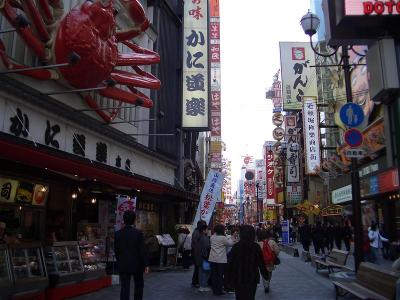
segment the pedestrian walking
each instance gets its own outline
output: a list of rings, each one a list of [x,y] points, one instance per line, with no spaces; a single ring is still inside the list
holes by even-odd
[[[223,295],[224,271],[225,266],[227,262],[227,247],[233,246],[234,242],[232,239],[225,236],[225,225],[219,224],[214,227],[214,233],[210,239],[211,248],[209,257],[209,261],[211,265],[211,280],[212,288],[214,295]]]
[[[386,241],[382,241],[382,249],[381,247],[383,258],[386,260],[390,258],[390,243]],[[379,227],[379,229],[380,235],[385,237],[388,236],[384,229],[384,225],[382,222]]]
[[[318,221],[316,225],[313,228],[312,232],[312,236],[314,247],[315,254],[319,254],[321,250],[322,254],[325,254],[324,245],[324,234],[322,226],[320,221]]]
[[[368,235],[370,243],[370,262],[377,264],[379,264],[379,261],[378,256],[379,250],[382,246],[382,241],[384,241],[388,242],[389,240],[384,237],[380,235],[378,227],[376,223],[372,222],[368,232]]]
[[[312,236],[311,233],[311,229],[309,225],[307,220],[305,220],[303,224],[299,226],[298,232],[299,230],[300,241],[303,247],[303,250],[309,252],[309,249],[311,241]]]
[[[134,300],[143,300],[143,290],[144,284],[143,273],[148,271],[148,264],[143,235],[143,233],[137,229],[135,227],[136,214],[132,211],[124,211],[123,220],[125,225],[124,228],[115,233],[114,249],[121,283],[120,300],[130,300],[130,282],[132,275],[134,279]]]
[[[180,231],[178,238],[178,250],[182,255],[182,265],[185,270],[189,269],[190,264],[191,244],[191,240],[190,231],[186,228],[181,228]]]
[[[268,279],[268,273],[265,267],[262,251],[258,243],[255,242],[255,229],[249,225],[243,225],[240,229],[240,241],[233,246],[231,252],[231,256],[228,265],[228,275],[230,283],[235,289],[236,300],[255,300],[256,289],[260,279],[260,271],[263,279]]]
[[[196,229],[192,233],[191,245],[194,268],[192,279],[192,287],[194,287],[198,288],[199,286],[199,278],[200,266],[202,262],[201,252],[200,237],[201,237],[200,233],[200,229],[202,225],[206,225],[206,223],[204,220],[198,220],[197,225]]]
[[[208,227],[206,224],[202,224],[200,228],[200,237],[199,241],[200,245],[200,250],[201,260],[199,276],[200,285],[199,290],[201,292],[205,292],[210,291],[212,290],[208,287],[208,283],[210,278],[210,273],[211,269],[209,261],[209,257],[211,245],[210,244],[210,239],[208,235]]]
[[[337,249],[341,250],[343,235],[343,228],[340,223],[337,223],[334,227],[334,236],[335,244]]]
[[[343,229],[343,240],[345,245],[346,251],[350,251],[350,246],[352,238],[352,236],[353,232],[351,227],[349,223],[349,221],[348,221],[344,223],[346,224],[345,225]]]
[[[329,252],[332,251],[332,250],[334,246],[334,228],[332,222],[329,222],[326,229],[326,240],[327,244],[326,247],[327,247]]]
[[[268,275],[267,279],[262,278],[265,293],[269,293],[270,287],[270,282],[272,277],[272,273],[275,268],[278,259],[279,253],[279,248],[278,244],[274,240],[271,231],[263,230],[258,233],[257,239],[260,246],[262,250],[264,262]]]

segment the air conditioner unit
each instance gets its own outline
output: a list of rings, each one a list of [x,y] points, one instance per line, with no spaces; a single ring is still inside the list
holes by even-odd
[[[393,39],[383,39],[376,42],[370,46],[367,55],[367,62],[369,82],[369,90],[372,101],[387,103],[395,99],[399,96],[400,92],[399,73],[398,75],[399,67],[399,61],[397,61],[396,54],[395,44]]]

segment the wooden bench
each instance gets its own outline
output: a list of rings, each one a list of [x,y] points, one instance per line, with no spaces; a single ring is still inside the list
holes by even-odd
[[[338,299],[350,293],[360,299],[394,300],[396,293],[396,282],[399,278],[399,274],[395,272],[371,263],[363,263],[360,264],[355,281],[348,282],[332,281],[335,287],[336,299]]]
[[[324,259],[315,259],[316,272],[317,272],[322,269],[327,269],[329,273],[333,272],[335,268],[348,270],[351,271],[351,268],[347,267],[346,264],[349,253],[348,251],[339,250],[337,249],[333,249],[330,253],[330,254],[325,257],[325,261]]]

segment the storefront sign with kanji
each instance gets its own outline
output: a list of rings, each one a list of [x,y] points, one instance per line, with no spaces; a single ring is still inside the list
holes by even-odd
[[[307,97],[309,96],[303,98],[303,115],[304,137],[304,148],[306,163],[306,174],[316,174],[321,164],[320,144],[319,131],[319,117],[317,107],[317,102],[316,97]]]
[[[183,106],[182,110],[183,114],[182,123],[182,127],[194,129],[201,131],[209,129],[208,76],[208,0],[198,0],[194,1],[184,1],[184,33],[183,44]]]

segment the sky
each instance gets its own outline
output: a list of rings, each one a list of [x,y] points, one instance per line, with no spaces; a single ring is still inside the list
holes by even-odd
[[[265,98],[265,93],[271,86],[273,81],[272,77],[280,68],[279,41],[307,41],[308,37],[304,33],[300,25],[300,19],[310,8],[310,0],[288,0],[284,1],[262,0],[220,0],[221,44],[221,101],[222,115],[222,139],[226,145],[226,150],[222,155],[232,161],[232,193],[236,191],[244,155],[250,155],[257,159],[262,159],[262,147],[265,141],[272,140],[272,101]]]

